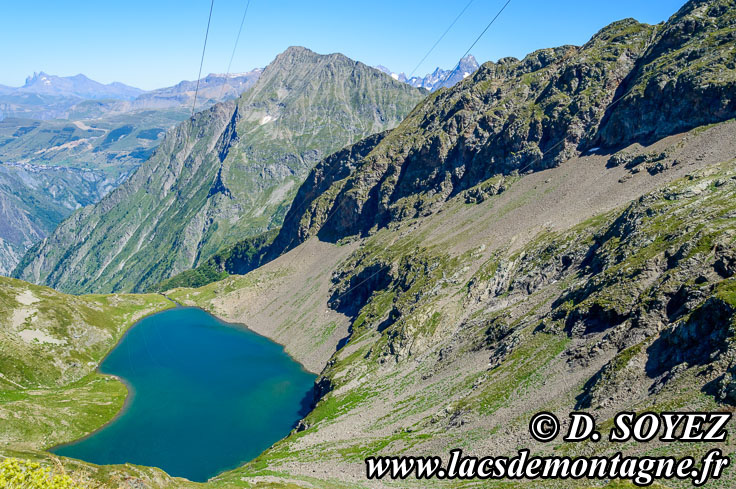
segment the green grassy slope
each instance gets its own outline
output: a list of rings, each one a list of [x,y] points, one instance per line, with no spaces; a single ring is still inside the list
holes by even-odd
[[[45,287],[36,286],[17,280],[0,277],[0,347],[3,353],[0,357],[0,411],[4,420],[0,444],[26,448],[41,448],[75,439],[94,430],[110,419],[121,407],[126,395],[126,388],[119,382],[95,372],[97,365],[133,323],[144,316],[174,306],[172,302],[159,295],[69,296]]]
[[[0,277],[0,421],[0,458],[11,457],[38,461],[57,472],[61,466],[44,449],[77,439],[92,432],[111,420],[123,406],[127,393],[126,386],[115,378],[97,373],[96,367],[133,323],[145,316],[175,306],[172,302],[159,295],[113,295],[71,296],[18,280]],[[126,480],[145,479],[150,487],[172,487],[172,479],[158,469],[115,466],[99,469],[95,466],[71,461],[62,469],[83,487],[117,487]]]

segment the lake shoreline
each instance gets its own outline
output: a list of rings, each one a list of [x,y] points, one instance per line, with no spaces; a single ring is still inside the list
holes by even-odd
[[[118,347],[133,328],[144,320],[150,317],[176,308],[178,306],[174,305],[164,309],[146,314],[132,323],[123,333],[118,340],[105,354],[96,365],[93,372],[102,376],[107,379],[113,379],[123,384],[126,389],[126,395],[123,404],[113,417],[96,429],[86,434],[80,438],[70,441],[54,445],[43,450],[55,455],[54,450],[73,445],[89,438],[105,428],[114,422],[126,412],[130,405],[134,392],[132,385],[126,380],[113,374],[104,373],[100,369],[100,365],[104,362],[114,349]],[[166,298],[175,304],[179,304],[167,297]]]
[[[255,458],[286,436],[306,413],[302,403],[313,391],[317,376],[286,351],[285,346],[241,323],[228,321],[199,307],[183,306],[171,300],[171,307],[145,316],[131,325],[96,367],[95,372],[108,381],[117,380],[125,386],[126,394],[120,409],[101,426],[79,438],[47,448],[49,453],[100,465],[117,465],[127,463],[157,467],[174,477],[180,477],[196,482],[211,478],[238,467]],[[171,431],[191,415],[211,418],[201,434],[190,433],[180,436]],[[204,459],[202,464],[187,465],[187,453],[194,457],[204,446],[208,450],[221,445],[222,455]],[[159,321],[150,321],[155,315],[173,314]],[[188,401],[196,398],[209,399],[209,404]],[[141,429],[141,420],[149,420],[151,426]],[[151,450],[169,444],[175,448]],[[168,410],[172,402],[181,409]],[[239,427],[231,432],[225,427],[231,425]],[[105,433],[101,433],[117,423],[116,427]],[[240,442],[251,437],[252,443]]]
[[[322,373],[311,370],[287,350],[285,344],[265,334],[259,332],[251,328],[247,324],[240,322],[234,322],[226,320],[213,311],[209,311],[200,306],[188,305],[183,304],[170,297],[164,292],[160,292],[161,295],[175,304],[175,307],[189,308],[198,309],[207,313],[216,318],[223,323],[232,327],[245,329],[257,335],[267,339],[283,347],[284,351],[292,360],[301,365],[305,371],[319,377]]]
[[[96,373],[102,375],[105,380],[114,380],[123,384],[126,389],[126,395],[123,404],[113,417],[107,421],[101,426],[93,431],[88,433],[80,438],[67,442],[55,445],[44,450],[45,451],[54,455],[66,457],[62,455],[58,455],[53,451],[63,448],[75,445],[84,441],[95,435],[116,421],[127,412],[130,406],[135,393],[133,386],[125,379],[116,375],[104,373],[96,369]]]

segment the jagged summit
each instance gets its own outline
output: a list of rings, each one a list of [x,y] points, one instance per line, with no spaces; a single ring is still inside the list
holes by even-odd
[[[456,66],[448,70],[444,70],[438,67],[431,73],[423,77],[415,76],[408,78],[405,73],[397,73],[393,72],[388,68],[382,65],[375,66],[377,69],[389,75],[396,80],[403,82],[418,88],[424,88],[431,91],[435,91],[443,87],[450,87],[466,78],[476,71],[479,67],[478,63],[473,55],[469,54],[463,58]]]
[[[132,100],[145,91],[117,82],[103,84],[95,81],[82,74],[66,77],[51,75],[41,71],[26,78],[24,85],[16,90],[21,93],[33,93],[58,96],[77,97],[85,99],[103,99],[108,98],[113,99]]]
[[[357,61],[353,60],[341,53],[319,54],[303,46],[291,46],[276,56],[266,69],[276,70],[282,67],[296,64],[300,65],[306,62],[322,64],[333,62],[340,62],[353,65],[359,64],[364,65]]]
[[[319,54],[303,46],[291,46],[276,57],[272,63],[264,70],[266,76],[270,72],[276,72],[279,70],[289,70],[295,65],[303,66],[306,64],[313,64],[316,66],[322,66],[330,64],[346,67],[353,66],[362,71],[366,71],[370,72],[375,71],[386,73],[385,71],[374,67],[370,67],[359,61],[354,60],[341,53]]]

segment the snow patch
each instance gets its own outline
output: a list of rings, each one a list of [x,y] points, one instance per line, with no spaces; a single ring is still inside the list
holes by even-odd
[[[276,118],[272,116],[268,115],[264,115],[259,121],[259,125],[263,125],[270,122],[274,121]]]

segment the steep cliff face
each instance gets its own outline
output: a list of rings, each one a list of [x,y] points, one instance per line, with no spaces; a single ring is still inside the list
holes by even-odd
[[[98,205],[80,211],[61,224],[57,231],[29,252],[14,272],[16,276],[74,293],[141,290],[199,264],[223,247],[280,225],[291,198],[307,172],[321,158],[354,141],[396,125],[425,94],[386,75],[338,54],[322,56],[303,48],[291,48],[277,57],[262,73],[256,85],[235,101],[219,104],[199,114],[170,133],[152,157],[130,179]]]
[[[63,167],[49,167],[41,165],[4,163],[0,162],[0,275],[10,274],[28,249],[33,245],[53,231],[56,225],[78,208],[98,201],[116,182],[102,171]]]
[[[183,218],[194,215],[206,202],[206,197],[216,175],[217,168],[207,156],[227,146],[227,140],[219,137],[235,116],[234,102],[216,105],[210,110],[200,113],[168,134],[153,156],[124,183],[95,205],[80,210],[61,223],[53,233],[31,249],[15,270],[16,275],[30,278],[39,283],[53,284],[66,290],[84,291],[106,274],[119,273],[131,257],[143,262],[152,262],[157,254],[171,264],[178,258],[174,253],[162,253],[148,248],[154,235],[158,235],[159,248],[163,240],[170,239],[174,247],[186,246],[186,240],[175,224]],[[117,279],[124,281],[128,278],[121,276]],[[147,250],[139,254],[145,244]]]
[[[246,238],[233,245],[223,248],[192,270],[186,270],[156,285],[153,289],[163,291],[178,287],[198,287],[224,278],[230,274],[244,274],[275,258],[286,250],[294,248],[305,236],[289,236],[279,233],[280,229],[275,228],[262,234]],[[302,218],[297,214],[305,209],[307,205],[324,192],[328,190],[332,179],[346,178],[354,168],[354,164],[363,158],[386,136],[387,132],[382,132],[368,137],[333,154],[319,162],[303,184],[299,188],[291,204],[294,211],[287,214],[292,221],[296,218]],[[325,216],[317,216],[316,219],[324,219]]]
[[[622,97],[619,103],[609,109],[606,119],[601,126],[598,140],[601,145],[614,146],[637,140],[650,141],[698,126],[732,118],[736,112],[736,4],[732,1],[694,1],[686,4],[662,27],[654,42],[617,90],[617,97]]]
[[[650,27],[631,20],[619,21],[603,29],[582,47],[566,46],[534,52],[521,61],[505,58],[496,63],[486,63],[471,77],[451,89],[439,91],[421,103],[399,127],[391,132],[361,161],[350,163],[356,168],[349,177],[331,178],[330,190],[310,200],[305,211],[291,210],[277,243],[299,242],[312,234],[328,240],[364,233],[392,222],[431,214],[450,198],[497,175],[546,169],[596,146],[617,147],[645,139],[658,138],[704,124],[725,120],[736,115],[733,59],[736,45],[733,1],[690,2],[665,24]]]

